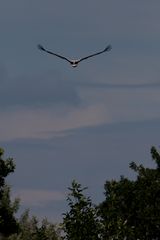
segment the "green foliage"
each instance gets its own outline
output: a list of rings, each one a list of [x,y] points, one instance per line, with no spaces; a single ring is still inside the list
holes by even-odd
[[[60,235],[58,229],[55,225],[47,221],[47,219],[43,219],[41,222],[34,216],[30,217],[29,214],[29,210],[26,210],[22,215],[19,221],[20,230],[18,234],[14,234],[9,237],[8,240],[56,240],[60,239]]]
[[[2,158],[4,154],[4,151],[1,147],[0,150],[0,198],[3,192],[3,187],[5,184],[5,177],[7,177],[10,173],[14,172],[15,166],[14,162],[13,164],[13,159],[11,158],[7,158],[9,159],[3,160]]]
[[[14,215],[17,211],[19,207],[19,199],[16,199],[12,202],[10,198],[10,187],[6,184],[5,179],[10,173],[14,172],[15,168],[15,165],[12,158],[9,158],[5,160],[2,159],[4,152],[4,150],[0,148],[0,238],[1,240],[3,235],[3,239],[12,240],[56,240],[60,239],[58,229],[55,225],[48,222],[47,219],[43,219],[40,223],[35,216],[30,218],[29,215],[29,211],[25,211],[22,215],[20,219],[18,221],[14,216]]]
[[[104,239],[124,239],[133,240],[137,239],[146,240],[159,239],[160,233],[160,173],[159,169],[160,163],[160,156],[157,150],[153,146],[151,149],[152,158],[156,164],[156,168],[152,169],[146,168],[142,165],[137,166],[133,161],[129,167],[137,173],[137,177],[135,181],[128,180],[128,179],[123,177],[118,181],[107,181],[105,184],[105,195],[106,199],[100,206],[100,214],[104,227],[104,231],[103,235]]]
[[[70,192],[67,199],[70,210],[65,214],[64,215],[63,224],[63,228],[65,235],[65,239],[72,240],[96,240],[100,239],[100,232],[101,226],[99,220],[97,216],[97,209],[93,205],[90,198],[84,196],[83,191],[87,188],[82,188],[80,184],[75,181],[72,182],[72,186],[73,187],[69,188]]]
[[[5,185],[3,189],[3,194],[1,198],[0,205],[0,225],[1,233],[5,234],[3,235],[8,235],[15,232],[16,231],[18,231],[18,224],[14,216],[14,215],[17,211],[19,207],[19,199],[16,199],[12,202],[11,203],[10,196],[10,187],[6,185]]]
[[[62,228],[64,232],[64,236],[63,239],[70,240],[133,240],[139,239],[144,240],[155,240],[159,239],[160,233],[160,155],[156,148],[152,146],[151,151],[152,158],[155,163],[155,168],[146,168],[142,165],[138,165],[134,162],[130,162],[130,167],[136,174],[136,180],[130,180],[122,175],[118,181],[114,180],[106,181],[105,186],[105,199],[98,207],[92,204],[90,197],[85,197],[84,192],[87,188],[82,188],[81,184],[74,181],[69,189],[69,193],[67,199],[69,210],[68,212],[64,214]],[[40,221],[34,216],[30,218],[28,209],[18,220],[13,216],[18,211],[19,204],[19,200],[10,201],[10,187],[6,184],[5,179],[10,173],[14,172],[15,166],[12,158],[5,160],[2,159],[4,153],[4,149],[0,149],[0,234],[3,234],[7,240],[57,240],[61,239],[59,229],[53,224],[44,219]]]
[[[13,162],[13,159],[9,158],[5,160],[2,159],[4,152],[4,150],[0,148],[0,234],[2,234],[6,236],[18,231],[18,224],[14,216],[14,215],[18,209],[19,204],[19,200],[17,199],[13,202],[11,201],[10,196],[10,187],[6,185],[5,179],[10,173],[14,172],[15,166]]]

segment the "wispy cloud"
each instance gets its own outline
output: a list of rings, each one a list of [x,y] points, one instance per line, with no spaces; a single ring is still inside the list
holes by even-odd
[[[0,90],[0,105],[1,109],[5,109],[9,108],[10,109],[14,107],[19,107],[23,106],[25,108],[31,108],[49,106],[64,105],[75,106],[79,105],[81,101],[75,86],[72,82],[66,82],[60,74],[56,72],[42,74],[39,76],[19,76],[15,78],[8,77],[5,73],[4,75],[4,69],[0,69],[0,78],[4,80],[0,84],[1,85]]]
[[[107,114],[107,110],[103,104],[94,104],[86,107],[74,109],[74,108],[67,111],[65,110],[61,112],[55,111],[50,108],[48,109],[24,110],[21,109],[16,111],[10,112],[12,111],[7,111],[1,112],[0,125],[0,133],[1,131],[0,140],[7,140],[22,138],[34,138],[39,137],[46,138],[46,132],[55,132],[78,128],[81,127],[98,125],[104,123],[109,122],[109,114]]]
[[[19,197],[23,206],[28,206],[43,207],[47,205],[49,203],[53,201],[63,201],[65,198],[65,194],[64,192],[48,190],[40,189],[18,189],[13,193],[13,197]]]

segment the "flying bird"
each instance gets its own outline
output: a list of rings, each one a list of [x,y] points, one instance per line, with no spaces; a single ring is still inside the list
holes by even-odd
[[[38,49],[47,53],[51,54],[60,58],[69,62],[72,66],[73,67],[77,67],[79,63],[80,62],[87,59],[92,57],[103,53],[111,50],[112,49],[111,45],[109,45],[103,50],[92,54],[85,57],[79,58],[81,59],[73,60],[69,59],[63,56],[50,51],[49,51],[42,46],[43,45],[38,44]]]

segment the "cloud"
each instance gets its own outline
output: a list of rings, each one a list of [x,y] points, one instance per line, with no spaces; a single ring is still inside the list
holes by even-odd
[[[70,82],[65,81],[62,76],[60,76],[56,71],[51,73],[47,73],[40,76],[30,76],[26,77],[20,76],[21,77],[11,78],[7,77],[1,82],[0,93],[0,105],[1,109],[16,107],[22,107],[20,106],[32,108],[44,106],[54,106],[58,104],[75,106],[80,104],[81,101],[77,91],[75,85]],[[4,72],[0,70],[0,74],[4,79]]]
[[[49,203],[53,201],[63,201],[65,198],[65,193],[58,191],[54,191],[39,189],[19,189],[14,192],[12,197],[15,198],[15,197],[19,197],[23,206],[42,207],[46,206]]]
[[[105,107],[103,104],[93,104],[79,108],[71,108],[59,110],[49,108],[35,109],[34,110],[30,109],[21,109],[13,111],[1,111],[0,126],[0,133],[1,131],[0,140],[8,140],[22,138],[48,138],[52,132],[53,135],[63,131],[88,126],[92,126],[101,124],[110,121],[109,116]]]
[[[127,88],[126,89],[120,88],[111,89],[103,88],[86,88],[80,91],[80,96],[84,105],[77,107],[70,107],[54,108],[50,107],[31,109],[15,109],[8,111],[1,111],[0,124],[0,140],[4,141],[23,138],[35,138],[44,139],[56,136],[64,136],[68,130],[74,130],[79,128],[88,127],[117,122],[140,121],[155,119],[159,118],[160,92],[160,88],[145,88]]]
[[[106,108],[110,118],[111,122],[116,122],[139,121],[144,120],[155,119],[159,118],[159,110],[158,112],[160,101],[160,87],[152,88],[136,88],[132,87],[134,88],[116,88],[111,89],[103,88],[87,89],[84,94],[83,98],[88,98],[89,95],[89,101],[92,102],[96,101],[97,105],[99,103],[103,103]]]

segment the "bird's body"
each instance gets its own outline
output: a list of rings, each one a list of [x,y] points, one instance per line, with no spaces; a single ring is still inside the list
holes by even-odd
[[[38,48],[39,50],[43,51],[58,57],[69,62],[72,66],[73,67],[77,67],[79,63],[80,62],[87,59],[92,57],[103,53],[107,51],[110,51],[112,49],[111,45],[109,45],[103,50],[99,52],[97,52],[93,54],[87,56],[79,59],[77,60],[71,60],[63,56],[52,52],[47,50],[41,45],[39,43]]]
[[[79,62],[79,60],[70,60],[70,65],[71,63],[72,67],[77,67]]]

